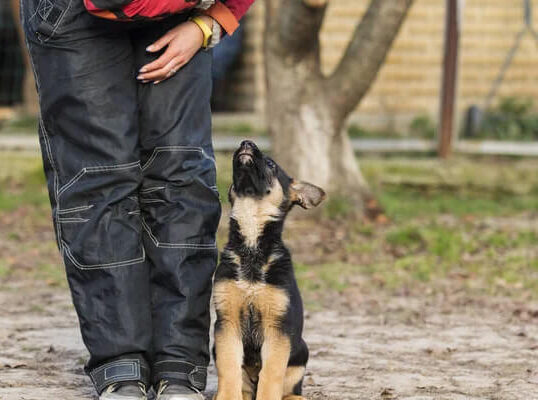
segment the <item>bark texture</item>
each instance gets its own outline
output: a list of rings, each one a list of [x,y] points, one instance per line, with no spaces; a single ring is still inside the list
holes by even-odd
[[[356,28],[345,54],[332,76],[325,76],[321,73],[319,34],[328,2],[327,0],[266,0],[266,18],[265,51],[267,95],[267,111],[269,130],[272,138],[275,158],[284,165],[296,178],[309,181],[326,189],[329,193],[347,197],[361,210],[371,195],[368,185],[360,171],[344,127],[347,118],[368,91],[385,59],[413,0],[372,0],[366,13]]]

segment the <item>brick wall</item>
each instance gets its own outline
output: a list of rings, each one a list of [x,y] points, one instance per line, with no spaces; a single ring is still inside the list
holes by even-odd
[[[352,119],[365,126],[404,130],[415,116],[426,114],[436,119],[438,112],[445,11],[445,0],[416,0],[375,83],[354,114]],[[482,104],[518,32],[523,26],[523,0],[465,0],[463,10],[458,107],[460,119],[466,107],[472,104]],[[263,18],[263,1],[259,0],[252,9],[246,23],[245,51],[240,65],[232,75],[235,82],[231,94],[238,109],[263,113],[264,79],[262,46]],[[321,34],[323,71],[329,74],[337,64],[357,23],[365,11],[368,0],[330,0],[326,19]],[[500,90],[499,96],[531,97],[538,99],[538,47],[530,35],[525,38]],[[536,16],[535,21],[538,28],[538,0],[533,0]]]

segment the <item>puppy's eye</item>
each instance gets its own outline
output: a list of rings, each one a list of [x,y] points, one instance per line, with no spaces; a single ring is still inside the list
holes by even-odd
[[[270,194],[271,192],[270,188],[269,190],[268,188],[266,191],[266,194]]]
[[[267,164],[269,168],[273,169],[277,166],[276,165],[271,159],[267,159]]]

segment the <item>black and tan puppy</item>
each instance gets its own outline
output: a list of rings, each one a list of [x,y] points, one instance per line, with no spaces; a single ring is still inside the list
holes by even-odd
[[[290,253],[283,243],[282,234],[285,218],[295,203],[305,208],[316,206],[326,197],[323,190],[311,184],[293,180],[270,158],[264,155],[253,142],[244,141],[233,156],[233,183],[228,194],[232,205],[229,240],[224,249],[214,279],[213,299],[217,316],[215,324],[215,357],[218,374],[218,391],[215,400],[300,400],[304,373],[308,357],[308,347],[302,338],[303,320],[303,305],[294,274]]]

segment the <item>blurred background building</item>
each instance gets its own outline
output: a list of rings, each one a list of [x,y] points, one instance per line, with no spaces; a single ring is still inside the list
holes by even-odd
[[[361,129],[375,130],[403,137],[417,127],[423,130],[437,120],[442,67],[445,20],[445,0],[416,0],[374,85],[351,118],[351,124],[360,124]],[[465,0],[463,4],[459,79],[457,101],[457,121],[462,122],[469,105],[483,104],[518,34],[524,26],[524,2],[517,0]],[[213,104],[217,111],[253,114],[256,120],[264,114],[265,104],[264,98],[265,90],[263,55],[264,1],[258,1],[244,21],[244,36],[241,40],[241,51],[234,62],[227,60],[229,67],[224,79],[220,79]],[[0,6],[0,117],[22,101],[24,64],[16,29],[8,1],[3,1]],[[357,22],[365,11],[369,3],[355,0],[331,0],[327,16],[321,33],[323,70],[328,73],[335,67],[345,49]],[[538,48],[536,40],[530,34],[524,37],[500,87],[495,100],[509,98],[527,101],[538,97]],[[537,10],[538,0],[529,0]]]
[[[407,132],[412,121],[420,117],[437,118],[442,67],[446,1],[442,0],[416,0],[373,87],[351,118],[366,128]],[[458,102],[458,117],[462,119],[468,107],[474,104],[482,104],[506,59],[518,33],[524,27],[524,11],[523,0],[465,0],[462,9],[462,21]],[[244,51],[230,78],[231,82],[228,103],[234,111],[264,113],[264,79],[263,54],[264,4],[260,0],[254,7],[245,23]],[[345,49],[357,22],[366,10],[368,2],[353,0],[331,0],[321,37],[323,69],[328,73],[335,67]],[[538,97],[538,46],[534,38],[529,34],[523,39],[503,82],[499,89],[498,98],[507,97],[526,99]],[[538,11],[538,0],[531,0],[533,6]]]

